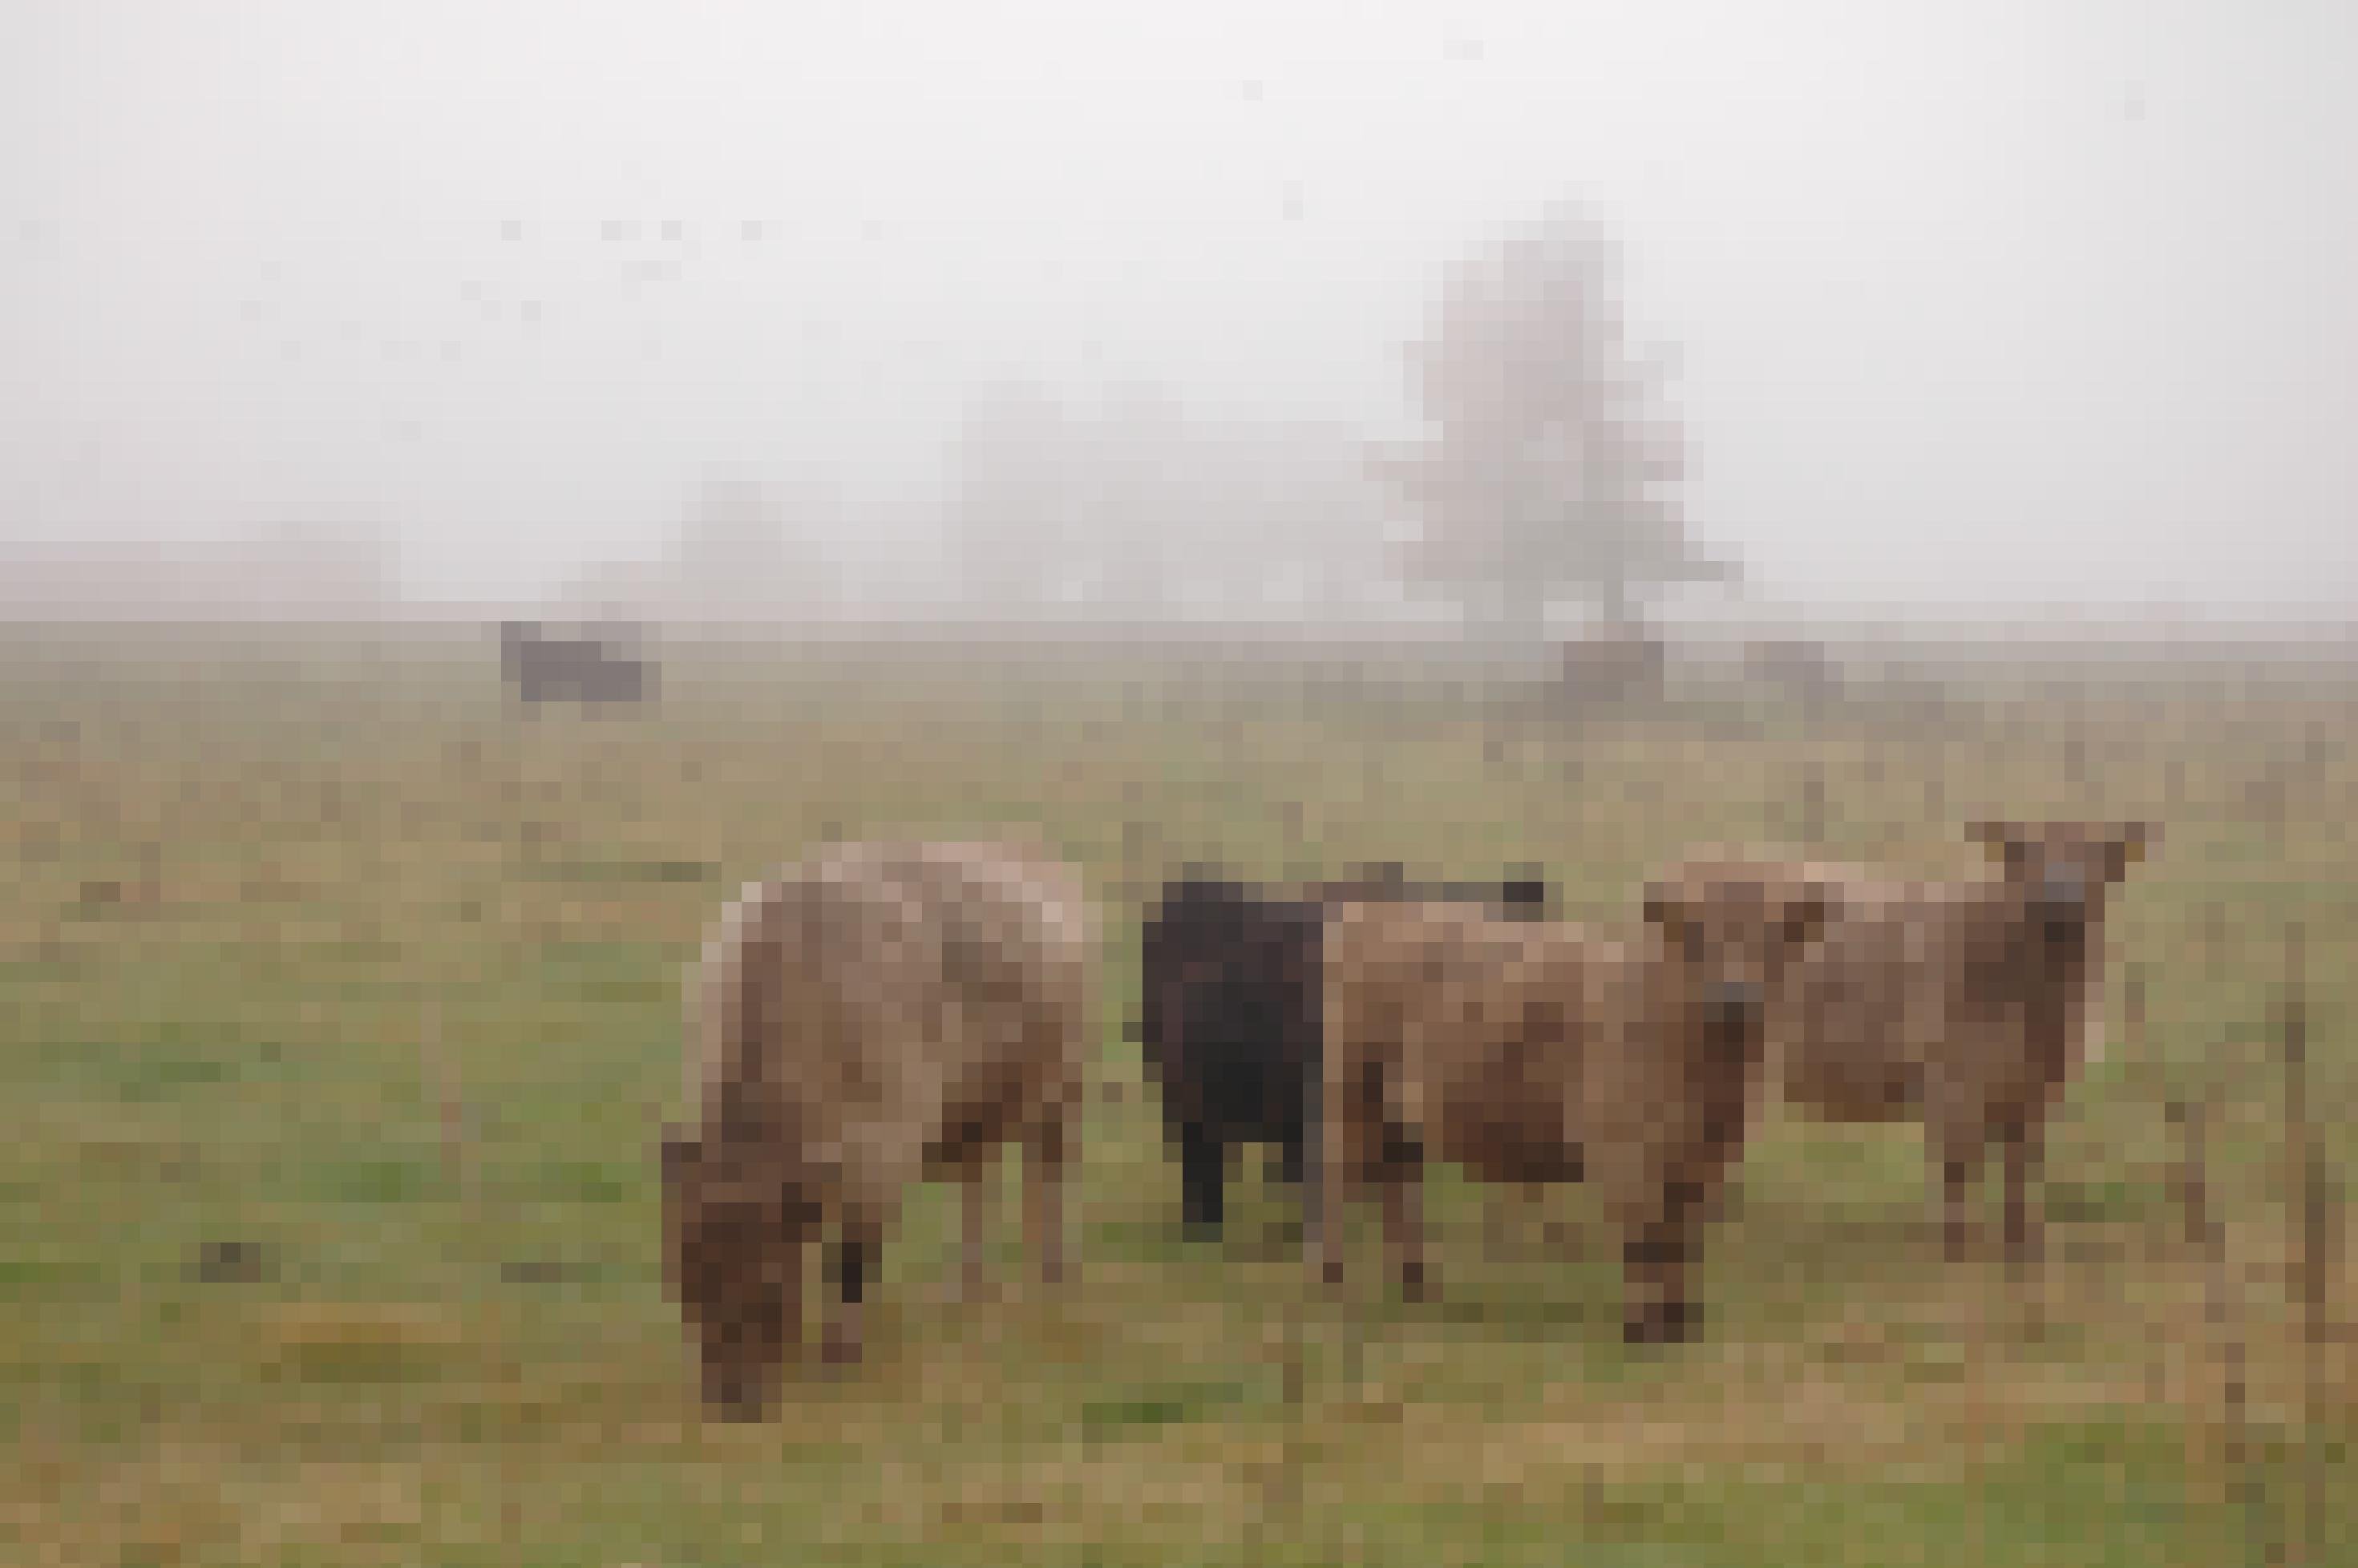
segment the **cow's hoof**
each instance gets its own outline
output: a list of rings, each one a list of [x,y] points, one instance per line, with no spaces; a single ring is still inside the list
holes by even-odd
[[[1655,1346],[1688,1343],[1695,1337],[1700,1328],[1700,1310],[1691,1302],[1655,1303],[1625,1316],[1623,1334],[1625,1344],[1634,1346]]]
[[[1422,1303],[1431,1299],[1433,1292],[1433,1282],[1424,1266],[1419,1262],[1403,1266],[1399,1281],[1400,1288],[1404,1300],[1411,1303]]]
[[[843,1330],[830,1327],[824,1336],[821,1348],[821,1361],[825,1367],[838,1368],[856,1367],[862,1359],[862,1346],[858,1336]]]
[[[758,1423],[766,1418],[768,1400],[763,1388],[752,1379],[731,1379],[716,1387],[708,1387],[703,1402],[706,1418],[713,1422],[730,1424]]]

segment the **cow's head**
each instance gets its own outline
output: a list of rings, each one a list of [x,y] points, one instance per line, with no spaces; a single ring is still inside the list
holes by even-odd
[[[665,1286],[681,1309],[699,1355],[702,1397],[708,1411],[727,1420],[759,1420],[767,1408],[789,1338],[800,1336],[802,1242],[812,1217],[795,1195],[756,1180],[745,1159],[698,1137],[666,1128],[660,1152]]]
[[[1660,935],[1665,955],[1678,971],[1678,986],[1718,1054],[1753,1054],[1758,1045],[1768,994],[1793,959],[1822,933],[1834,912],[1836,895],[1828,888],[1740,869],[1695,871],[1649,885],[1644,917]]]
[[[2053,946],[2076,946],[2102,922],[2109,892],[2159,839],[2159,827],[2147,822],[2104,823],[2061,821],[2030,824],[1985,820],[1968,824],[1967,838],[1983,845],[2000,862],[2006,883],[2021,899],[2024,915],[2039,936]]]

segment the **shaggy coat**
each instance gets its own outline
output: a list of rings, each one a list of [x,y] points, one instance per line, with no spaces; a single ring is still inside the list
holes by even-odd
[[[1223,1224],[1230,1149],[1257,1141],[1276,1146],[1281,1180],[1300,1183],[1314,1103],[1321,1029],[1321,947],[1327,905],[1348,899],[1441,899],[1487,903],[1506,911],[1535,911],[1545,905],[1546,883],[1531,876],[1493,883],[1411,885],[1396,865],[1300,890],[1268,889],[1200,873],[1172,881],[1141,926],[1141,1009],[1131,1031],[1149,1075],[1158,1085],[1167,1142],[1181,1161],[1183,1223],[1200,1234],[1217,1234]]]
[[[1685,1279],[1704,1213],[1728,1163],[1741,1149],[1758,1078],[1765,990],[1825,920],[1825,896],[1814,888],[1786,889],[1738,872],[1648,891],[1643,927],[1626,940],[1611,940],[1573,925],[1498,920],[1471,907],[1359,903],[1337,909],[1325,931],[1322,1157],[1311,1192],[1310,1249],[1330,1284],[1343,1277],[1333,1209],[1352,1189],[1377,1188],[1395,1275],[1412,1294],[1426,1288],[1417,1190],[1426,1160],[1451,1161],[1478,1182],[1524,1184],[1583,1181],[1595,1189],[1624,1245],[1626,1339],[1639,1343],[1685,1337],[1696,1322]]]
[[[1998,878],[1958,882],[1889,881],[1858,868],[1820,861],[1762,862],[1760,873],[1835,892],[1841,914],[1821,944],[1789,973],[1769,1004],[1770,1051],[1786,1100],[1819,1119],[1840,1122],[1920,1121],[1934,1174],[1948,1251],[1962,1253],[1967,1234],[1964,1194],[1996,1142],[2005,1154],[2006,1250],[2018,1260],[2033,1250],[2026,1192],[2042,1160],[2046,1119],[2088,1049],[2102,971],[2107,893],[2159,838],[2151,824],[1986,823],[1967,830],[2002,863]]]
[[[987,1162],[1004,1144],[1025,1149],[1027,1232],[1045,1280],[1061,1276],[1060,1191],[1088,1039],[1091,918],[1076,875],[1023,848],[983,843],[878,843],[838,846],[768,881],[751,883],[722,916],[690,979],[687,1014],[693,1130],[665,1132],[662,1160],[668,1281],[698,1342],[706,1400],[719,1414],[759,1415],[787,1344],[800,1340],[803,1250],[828,1227],[840,1234],[828,1260],[840,1305],[827,1328],[827,1358],[848,1362],[860,1355],[860,1308],[889,1223],[912,1183],[951,1174],[964,1184],[964,1284],[979,1290]]]

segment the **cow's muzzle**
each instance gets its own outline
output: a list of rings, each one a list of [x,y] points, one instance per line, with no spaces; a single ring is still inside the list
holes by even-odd
[[[1720,980],[1712,986],[1705,1000],[1705,1019],[1715,1031],[1733,1033],[1747,1029],[1759,1019],[1762,1010],[1762,988],[1758,982],[1751,980]]]
[[[2086,880],[2075,871],[2053,871],[2042,880],[2031,901],[2034,916],[2050,937],[2068,937],[2085,925],[2089,910]]]

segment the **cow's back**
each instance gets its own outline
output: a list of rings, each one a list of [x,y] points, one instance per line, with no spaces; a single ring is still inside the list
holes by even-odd
[[[1585,1030],[1604,1004],[1593,988],[1606,974],[1594,961],[1612,949],[1578,926],[1512,919],[1470,904],[1369,901],[1339,905],[1328,919],[1325,969],[1330,1088],[1339,1077],[1379,1083],[1387,1119],[1432,1141],[1440,1158],[1463,1161],[1477,1155],[1485,1140],[1511,1139],[1522,1119],[1538,1115],[1560,1132],[1563,1110],[1578,1100]]]
[[[839,846],[751,891],[707,950],[698,991],[701,1006],[719,1009],[706,1031],[706,1115],[734,1113],[770,1127],[821,1196],[879,1205],[923,1173],[942,1147],[959,1141],[961,1121],[1020,1116],[1039,1095],[1061,1091],[1076,1071],[1087,1032],[1087,914],[1074,906],[1070,880],[1001,846],[883,843]]]

